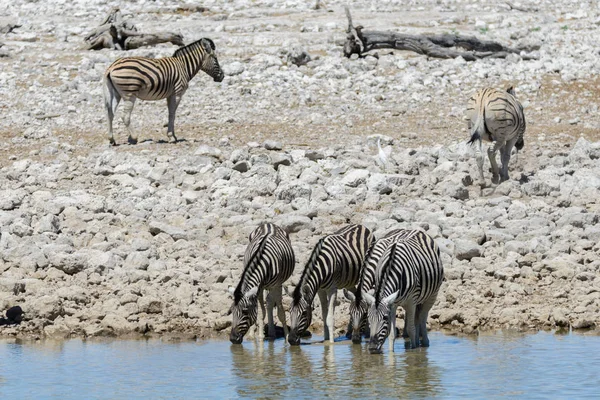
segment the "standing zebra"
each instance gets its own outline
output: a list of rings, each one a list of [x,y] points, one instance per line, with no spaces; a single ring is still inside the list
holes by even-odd
[[[468,143],[472,144],[477,140],[478,146],[476,157],[480,179],[480,185],[485,187],[485,181],[483,173],[482,139],[493,142],[487,150],[492,169],[492,183],[496,184],[509,179],[508,166],[513,146],[520,151],[524,145],[524,136],[526,125],[522,104],[515,97],[514,87],[510,86],[505,90],[486,88],[479,90],[469,101],[467,109],[467,116],[471,137]],[[496,161],[496,153],[500,149],[502,166],[500,170]]]
[[[443,279],[443,268],[438,247],[433,239],[423,231],[413,230],[397,237],[385,252],[378,262],[377,271],[375,275],[375,291],[374,296],[369,293],[363,293],[364,298],[369,305],[368,316],[371,333],[368,349],[372,353],[380,353],[383,344],[390,331],[389,344],[392,351],[395,339],[396,308],[400,305],[405,309],[405,322],[411,348],[416,348],[419,344],[419,337],[423,338],[420,343],[423,347],[429,345],[426,328],[428,314],[435,301]]]
[[[367,315],[368,305],[363,295],[375,289],[376,275],[379,271],[378,266],[385,252],[389,250],[390,246],[397,241],[412,235],[414,231],[403,229],[397,229],[391,231],[382,238],[376,241],[370,248],[361,271],[361,275],[358,287],[355,294],[349,291],[344,290],[345,297],[351,302],[349,308],[352,327],[352,342],[358,345],[361,341],[361,331],[368,326]]]
[[[190,81],[201,69],[218,82],[222,82],[224,74],[218,62],[215,52],[215,46],[212,40],[204,38],[176,50],[173,56],[156,59],[141,57],[128,57],[119,59],[109,66],[104,75],[104,96],[108,119],[109,142],[115,146],[112,123],[120,100],[123,99],[125,106],[123,120],[129,134],[128,143],[137,144],[137,136],[130,127],[130,119],[136,98],[143,100],[156,100],[167,99],[169,117],[168,124],[167,137],[177,141],[174,128],[174,124],[177,107],[188,87]]]
[[[334,341],[334,312],[337,290],[346,288],[353,292],[359,280],[361,267],[368,249],[373,241],[373,235],[369,229],[361,225],[352,224],[345,227],[332,234],[321,238],[314,248],[302,274],[301,278],[293,294],[293,299],[290,311],[291,329],[288,338],[289,343],[297,346],[300,342],[299,334],[309,327],[312,316],[312,303],[318,293],[321,305],[325,340]]]
[[[284,310],[282,304],[282,285],[292,274],[295,263],[295,256],[287,233],[279,227],[270,223],[265,223],[256,228],[249,236],[250,243],[247,247],[244,257],[244,269],[238,285],[234,292],[234,301],[232,308],[233,320],[230,341],[235,344],[241,343],[250,326],[257,323],[258,327],[258,338],[262,339],[264,335],[264,319],[265,309],[263,295],[263,290],[269,290],[267,298],[268,332],[268,337],[275,340],[275,330],[273,314],[273,307],[275,302],[279,319],[282,324],[286,337],[288,332]],[[257,298],[260,304],[260,314],[257,319]]]

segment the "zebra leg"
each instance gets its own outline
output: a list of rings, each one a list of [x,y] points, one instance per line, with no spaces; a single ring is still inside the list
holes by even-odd
[[[390,326],[388,337],[389,349],[390,352],[394,352],[394,348],[396,336],[396,314],[397,306],[393,304],[390,308],[390,312],[389,316]]]
[[[500,178],[501,182],[507,181],[509,178],[508,171],[508,167],[511,155],[511,152],[515,142],[518,140],[518,136],[512,140],[506,143],[504,147],[501,150],[501,159],[502,165],[500,173]]]
[[[259,306],[257,314],[257,324],[258,332],[256,336],[260,342],[261,341],[264,340],[264,325],[265,305],[263,295],[263,290],[261,289],[258,293]]]
[[[105,78],[104,93],[105,107],[107,112],[108,126],[108,133],[109,143],[112,145],[116,145],[113,134],[113,122],[116,111],[118,106],[121,99],[120,95],[112,83],[109,79]]]
[[[496,159],[496,154],[498,150],[502,145],[502,142],[495,141],[489,146],[488,151],[488,156],[490,160],[492,171],[492,184],[499,184],[499,168]]]
[[[328,314],[329,306],[327,292],[323,290],[318,290],[318,294],[320,301],[321,306],[322,316],[324,335],[324,341],[330,340],[329,333],[329,329],[327,325],[328,319]]]
[[[266,304],[267,310],[268,332],[267,339],[270,340],[275,340],[276,338],[275,326],[274,321],[273,310],[274,306],[274,302],[271,291],[267,294],[267,306]]]
[[[282,287],[280,286],[271,290],[270,294],[274,301],[277,308],[277,312],[279,320],[282,324],[284,333],[284,339],[288,340],[287,339],[288,335],[288,329],[286,321],[285,311],[283,307],[282,296]],[[275,331],[272,333],[275,334]]]
[[[409,342],[405,346],[409,348],[416,348],[417,346],[416,330],[415,323],[415,305],[411,300],[404,305],[405,311],[405,316],[406,314],[405,320],[407,325],[407,331],[409,338]]]
[[[425,301],[419,308],[417,316],[418,324],[418,330],[421,336],[421,340],[420,345],[423,347],[429,347],[429,342],[426,325],[429,312],[435,302],[437,296],[435,295]]]
[[[168,112],[169,113],[167,137],[170,139],[172,137],[174,142],[177,142],[177,139],[175,135],[174,124],[175,119],[176,111],[183,95],[183,93],[179,94],[179,95],[175,94],[167,98]]]
[[[476,151],[476,161],[478,169],[479,175],[479,184],[481,187],[485,187],[485,182],[483,170],[483,165],[484,159],[483,161],[482,145],[482,141],[478,139],[478,145]]]
[[[329,294],[328,299],[328,307],[327,324],[329,331],[329,339],[330,343],[334,343],[335,334],[334,313],[335,308],[335,304],[337,297],[337,289],[333,289]]]
[[[124,107],[123,122],[129,133],[128,142],[130,144],[137,144],[137,137],[134,133],[132,128],[130,127],[131,119],[131,114],[133,110],[135,103],[135,96],[128,99],[124,99]]]

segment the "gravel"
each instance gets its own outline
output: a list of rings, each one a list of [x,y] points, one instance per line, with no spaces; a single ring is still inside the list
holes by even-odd
[[[117,148],[108,146],[102,98],[101,75],[111,61],[126,54],[112,50],[88,52],[81,49],[82,37],[102,20],[98,11],[113,6],[103,1],[64,3],[17,0],[0,6],[0,25],[15,21],[23,26],[0,36],[4,57],[0,59],[0,153],[0,311],[19,304],[24,311],[22,324],[1,326],[0,335],[66,337],[186,334],[203,337],[225,332],[230,325],[230,290],[239,281],[248,234],[261,222],[274,221],[289,232],[298,262],[295,273],[284,286],[285,306],[316,240],[348,223],[366,224],[378,238],[394,228],[423,228],[439,243],[447,277],[430,317],[431,326],[470,333],[482,329],[594,328],[600,326],[600,130],[599,97],[593,90],[600,67],[594,28],[600,19],[600,7],[593,0],[570,4],[550,0],[536,1],[537,12],[521,12],[473,1],[388,1],[374,9],[357,1],[349,2],[355,23],[370,29],[443,33],[455,30],[512,45],[527,43],[540,58],[526,63],[517,56],[473,62],[434,59],[407,52],[380,50],[378,56],[347,60],[340,55],[346,22],[341,1],[333,0],[317,11],[306,1],[205,2],[207,13],[177,12],[174,0],[129,4],[122,11],[143,31],[171,30],[182,33],[187,42],[206,36],[214,40],[227,78],[219,85],[203,74],[193,80],[180,105],[176,121],[179,143],[167,143],[165,102],[137,102],[132,119],[141,141],[135,146],[126,145],[124,126],[116,123]],[[511,158],[510,181],[481,190],[473,181],[476,171],[473,149],[465,145],[468,135],[463,115],[467,100],[481,86],[498,86],[514,82],[528,121],[524,150]],[[165,56],[174,53],[173,45],[133,50],[126,55]],[[347,325],[347,303],[341,302],[336,325],[340,333]],[[315,329],[320,328],[320,312],[314,310]],[[388,159],[383,163],[378,155],[378,142]]]

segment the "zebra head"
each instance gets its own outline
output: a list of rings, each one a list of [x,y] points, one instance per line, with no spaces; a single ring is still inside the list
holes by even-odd
[[[312,323],[312,306],[308,303],[304,297],[298,299],[293,301],[290,310],[290,331],[288,337],[288,342],[292,345],[299,345],[301,334],[305,332]]]
[[[233,317],[232,328],[230,336],[230,341],[234,344],[241,344],[244,336],[248,331],[250,327],[256,323],[257,317],[257,301],[258,287],[254,287],[242,295],[241,293],[235,293],[234,302],[231,309]]]
[[[371,354],[381,353],[382,352],[381,348],[388,335],[390,324],[390,310],[398,295],[398,293],[396,292],[383,299],[377,299],[378,301],[369,293],[365,293],[364,296],[366,301],[369,306],[368,313],[368,319],[371,331],[371,336],[369,342],[368,349]]]
[[[207,38],[201,39],[201,44],[206,54],[202,61],[201,65],[201,69],[210,76],[217,82],[221,82],[224,78],[224,73],[219,64],[215,51],[215,45],[212,40]]]
[[[367,318],[368,304],[362,295],[358,291],[357,295],[345,289],[343,291],[345,296],[350,302],[349,310],[350,312],[350,318],[352,325],[352,342],[355,344],[361,344],[361,332],[367,325]]]

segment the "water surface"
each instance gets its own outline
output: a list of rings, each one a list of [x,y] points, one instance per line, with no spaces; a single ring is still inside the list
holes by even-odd
[[[365,345],[352,345],[350,341],[337,342],[333,345],[320,343],[291,347],[282,340],[261,344],[251,341],[235,346],[225,341],[208,341],[169,343],[158,340],[62,341],[22,342],[0,341],[0,399],[116,399],[267,398],[359,398],[363,397],[394,398],[448,398],[452,397],[485,398],[513,397],[526,398],[598,398],[600,391],[600,336],[574,334],[560,335],[544,332],[534,334],[492,333],[476,336],[458,337],[435,332],[430,334],[431,348],[406,351],[398,340],[394,353],[389,353],[386,342],[383,355],[369,355]]]

